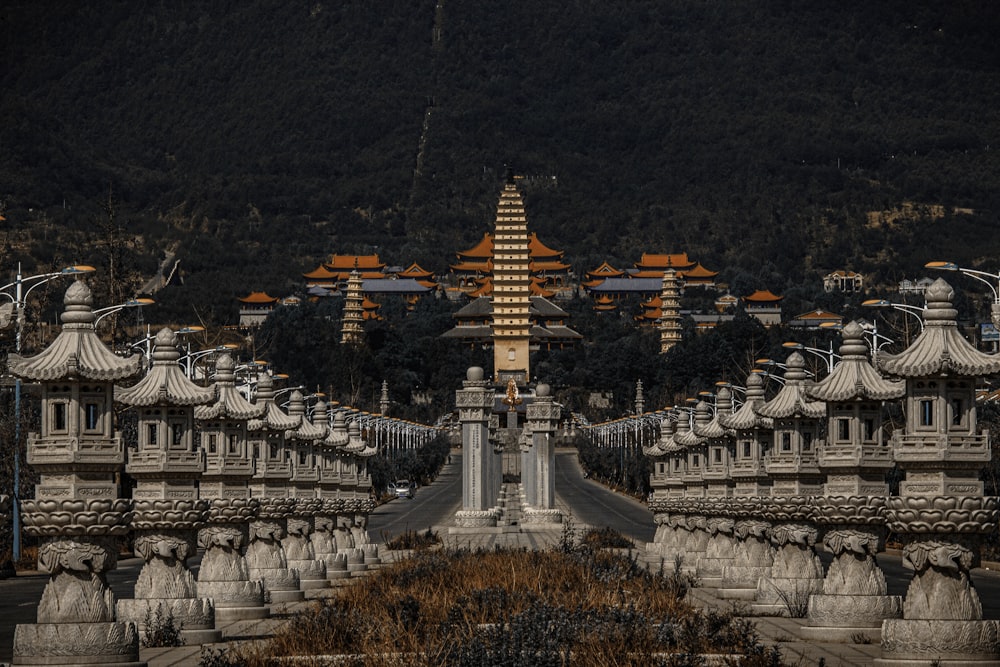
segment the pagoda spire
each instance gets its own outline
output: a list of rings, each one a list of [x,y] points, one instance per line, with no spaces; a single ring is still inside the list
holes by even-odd
[[[355,267],[349,275],[346,293],[346,299],[343,314],[341,343],[357,346],[362,344],[364,340],[364,332],[362,324],[363,318],[363,307],[362,278],[355,261]]]
[[[661,316],[659,322],[661,354],[664,354],[681,341],[681,335],[679,306],[680,288],[676,270],[668,267],[664,272],[661,295]]]
[[[529,349],[530,333],[530,278],[529,240],[523,200],[515,184],[508,180],[500,196],[497,210],[493,256],[494,275],[492,301],[492,334],[494,345],[494,380],[501,384],[511,377],[520,384],[527,383],[530,377]]]

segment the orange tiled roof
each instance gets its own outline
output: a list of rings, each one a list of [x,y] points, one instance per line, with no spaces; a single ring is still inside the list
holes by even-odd
[[[702,266],[699,262],[693,267],[682,272],[685,279],[689,280],[693,278],[697,279],[701,278],[705,279],[710,278],[715,278],[718,274],[718,272],[711,271]]]
[[[784,296],[778,296],[767,290],[757,290],[751,295],[743,297],[743,300],[747,302],[756,302],[760,303],[769,302],[776,302],[782,300]]]
[[[615,277],[619,277],[623,276],[625,272],[612,267],[609,263],[605,261],[600,266],[593,270],[586,272],[587,277],[592,278],[601,277],[599,278]]]
[[[334,254],[323,264],[331,271],[346,271],[348,273],[356,268],[360,270],[379,271],[385,267],[385,263],[381,262],[377,254],[369,255],[340,255]]]
[[[838,321],[844,319],[841,315],[820,309],[818,309],[798,315],[792,319],[803,320],[817,320],[821,321],[830,320],[836,320]]]
[[[265,292],[251,292],[248,296],[238,298],[240,302],[251,304],[276,304],[279,298],[272,297]]]
[[[555,295],[555,291],[548,290],[543,287],[539,284],[533,281],[531,282],[529,289],[531,296],[539,296],[547,298],[551,298]]]
[[[646,269],[642,269],[630,274],[630,278],[663,278],[664,270]]]
[[[433,277],[433,272],[422,269],[418,264],[414,262],[405,270],[399,273],[399,277],[418,279],[428,279]]]
[[[657,295],[644,302],[640,305],[645,308],[661,308],[663,304],[662,301],[661,296]]]
[[[558,272],[567,271],[570,267],[570,265],[557,261],[539,261],[531,260],[529,264],[529,270],[533,272]]]
[[[694,266],[694,262],[690,260],[686,253],[666,254],[643,253],[640,261],[635,264],[637,268],[655,268],[664,269],[669,267],[681,270],[689,268]]]
[[[455,272],[486,273],[492,272],[492,260],[481,260],[473,261],[465,260],[455,265],[450,265],[450,269]]]
[[[529,256],[535,258],[546,258],[561,259],[565,255],[563,251],[554,250],[548,247],[539,240],[536,233],[530,233],[529,238]]]
[[[321,265],[310,272],[302,274],[304,278],[312,280],[330,280],[335,279],[338,274],[331,272],[325,265]]]
[[[467,250],[456,253],[460,259],[467,260],[473,258],[480,258],[485,259],[492,258],[493,252],[493,240],[491,235],[487,231],[479,242],[474,246]]]
[[[662,310],[659,308],[652,308],[634,316],[634,321],[654,321],[659,320],[662,316]]]

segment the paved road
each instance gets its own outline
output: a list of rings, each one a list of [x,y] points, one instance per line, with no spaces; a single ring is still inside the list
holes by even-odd
[[[396,499],[380,506],[372,512],[369,519],[368,530],[372,542],[382,543],[408,530],[423,531],[430,527],[447,524],[461,507],[462,499],[461,454],[452,452],[451,463],[445,464],[438,476],[432,484],[417,489],[412,499]]]
[[[655,532],[652,515],[644,504],[632,498],[615,493],[598,483],[584,477],[575,452],[557,451],[554,470],[556,501],[570,507],[573,522],[596,527],[610,526],[641,544],[653,539]]]

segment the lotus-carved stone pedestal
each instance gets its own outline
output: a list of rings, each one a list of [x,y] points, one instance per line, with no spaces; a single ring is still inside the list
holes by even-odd
[[[208,520],[208,525],[198,532],[199,546],[205,549],[198,575],[197,592],[199,597],[206,597],[213,600],[217,622],[263,619],[269,617],[269,609],[265,606],[263,585],[260,581],[251,579],[247,563],[241,551],[247,540],[247,524],[258,512],[258,500],[248,498],[212,499]]]
[[[221,631],[215,629],[215,614],[211,599],[199,597],[195,579],[187,565],[187,559],[195,553],[197,530],[204,525],[208,517],[209,500],[136,500],[132,527],[135,532],[134,551],[146,561],[136,580],[133,599],[120,599],[117,604],[118,621],[133,621],[141,632],[145,631],[147,621],[155,624],[169,621],[181,631],[181,637],[187,646],[221,641]]]
[[[250,542],[246,551],[246,557],[250,578],[262,580],[266,596],[271,604],[302,601],[305,595],[300,589],[299,571],[290,568],[281,541],[285,536],[287,519],[294,507],[294,499],[265,498],[260,501],[260,507],[257,517],[250,522],[249,530]]]
[[[734,550],[735,542],[733,538],[735,526],[734,520],[728,517],[712,516],[707,519],[709,539],[706,549],[706,555],[699,559],[697,565],[697,576],[700,583],[704,586],[716,588],[722,585],[724,568],[734,565]]]
[[[773,523],[768,534],[776,550],[770,576],[761,577],[752,609],[757,614],[779,616],[804,616],[811,595],[822,592],[824,575],[822,565],[815,551],[815,545],[818,534],[817,528],[810,522],[810,498],[802,497],[772,498],[767,507],[766,517]]]
[[[891,497],[885,513],[889,529],[904,535],[903,560],[913,567],[914,573],[903,604],[903,618],[885,620],[882,627],[882,657],[875,664],[892,667],[924,664],[994,666],[1000,665],[1000,620],[982,620],[982,605],[969,577],[969,570],[979,565],[979,545],[983,536],[995,529],[998,516],[998,499],[994,497],[910,497]]]
[[[324,562],[326,570],[326,576],[329,581],[350,577],[347,567],[346,554],[338,554],[338,543],[336,534],[337,510],[341,505],[341,501],[334,499],[323,500],[323,506],[314,518],[314,531],[310,537],[316,558]]]
[[[286,536],[281,540],[288,562],[288,567],[299,571],[300,589],[304,591],[326,588],[329,584],[324,561],[317,558],[310,536],[314,533],[314,516],[322,509],[323,501],[319,499],[297,499],[295,514],[288,518]]]
[[[737,519],[734,524],[734,538],[735,542],[733,563],[723,567],[720,585],[717,593],[721,599],[751,600],[755,598],[759,582],[763,578],[770,577],[775,553],[769,537],[770,523],[759,519]]]
[[[817,521],[828,527],[823,544],[834,557],[824,580],[822,593],[812,595],[809,600],[806,623],[799,635],[809,640],[850,642],[863,638],[871,641],[879,639],[884,619],[900,618],[902,614],[902,596],[888,596],[884,575],[878,566],[875,557],[884,545],[884,515],[885,497],[852,496],[848,497],[817,497],[815,511]]]
[[[131,520],[130,501],[120,499],[65,500],[40,499],[22,501],[24,533],[41,539],[38,554],[38,569],[51,574],[37,609],[37,624],[17,624],[14,636],[13,663],[17,665],[80,665],[99,664],[117,667],[145,665],[139,659],[139,637],[135,623],[114,621],[115,600],[106,580],[106,573],[116,567],[119,539],[126,534]]]

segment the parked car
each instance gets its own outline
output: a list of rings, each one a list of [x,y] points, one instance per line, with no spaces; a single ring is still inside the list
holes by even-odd
[[[395,494],[397,498],[413,498],[416,487],[416,483],[405,479],[403,480],[398,480],[394,482],[391,488],[391,493]]]

